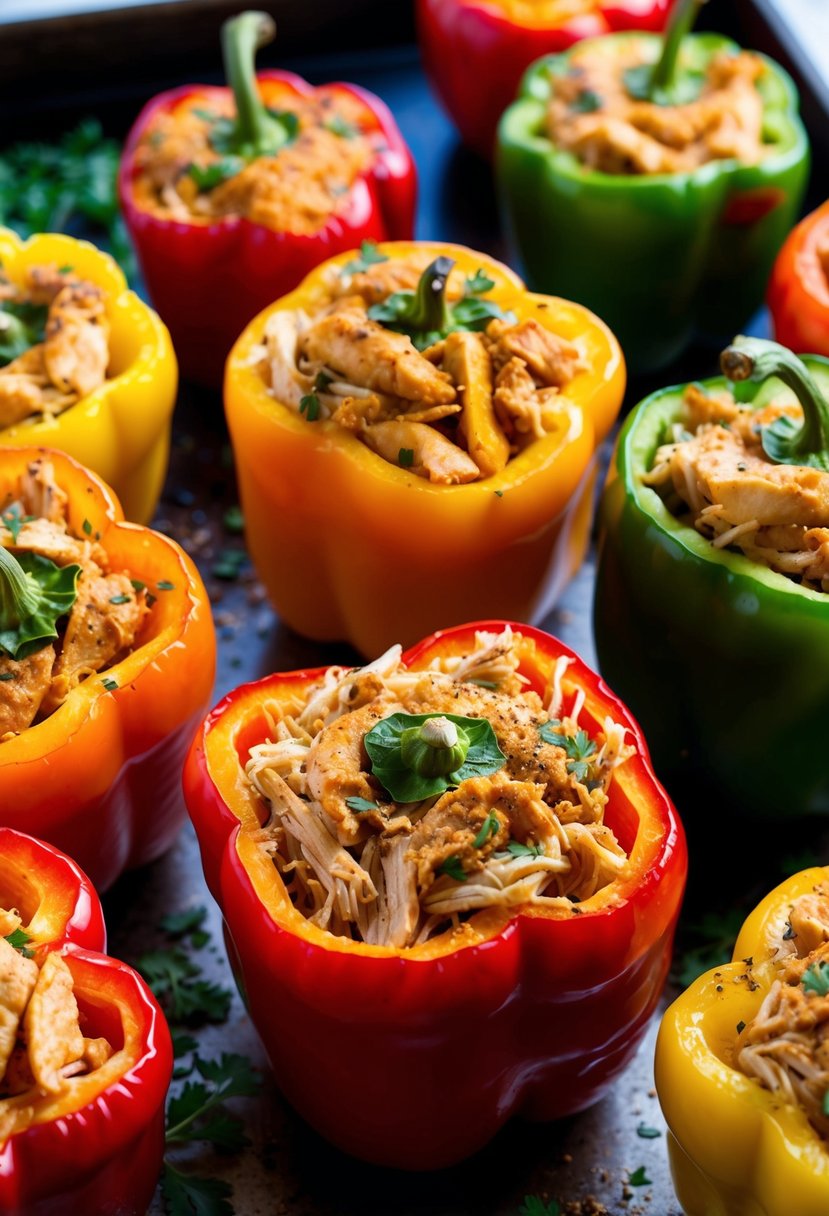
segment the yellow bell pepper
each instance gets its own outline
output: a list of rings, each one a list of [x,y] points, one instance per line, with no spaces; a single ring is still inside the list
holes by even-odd
[[[278,310],[317,309],[330,298],[326,284],[333,269],[356,256],[347,253],[321,264],[297,289],[254,318],[235,344],[225,368],[225,402],[251,556],[281,618],[296,631],[317,640],[348,640],[366,655],[376,655],[398,640],[405,645],[440,628],[486,617],[529,621],[543,614],[581,562],[589,539],[596,450],[618,414],[625,387],[624,362],[617,341],[604,324],[581,305],[528,292],[520,279],[505,266],[477,252],[454,245],[390,242],[377,247],[390,257],[402,258],[425,249],[434,257],[449,256],[468,277],[480,269],[496,284],[486,296],[519,319],[532,318],[578,346],[582,366],[561,394],[556,426],[510,459],[502,471],[464,485],[434,485],[404,467],[389,463],[334,420],[309,420],[273,398],[255,363],[268,318]]]
[[[168,463],[172,414],[176,398],[178,377],[176,361],[168,331],[155,312],[128,289],[124,275],[113,259],[87,242],[57,234],[38,234],[23,242],[14,232],[0,227],[0,261],[5,277],[22,284],[29,265],[70,266],[75,274],[98,285],[106,293],[106,309],[111,328],[109,376],[102,385],[57,416],[38,416],[0,430],[0,444],[8,446],[46,446],[63,450],[97,473],[115,490],[127,518],[144,523],[150,519],[159,498]]]
[[[656,1082],[659,1099],[669,1127],[668,1145],[675,1189],[686,1216],[825,1216],[829,1210],[829,1149],[800,1107],[789,1104],[735,1067],[734,1056],[739,1024],[751,1022],[781,968],[775,957],[793,901],[829,879],[829,868],[814,867],[799,873],[776,887],[746,920],[736,944],[732,962],[702,976],[666,1010],[656,1047]]]

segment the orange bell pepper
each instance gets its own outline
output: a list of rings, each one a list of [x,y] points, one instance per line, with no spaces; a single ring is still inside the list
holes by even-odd
[[[145,584],[157,599],[132,651],[122,660],[81,682],[49,717],[0,744],[0,824],[29,832],[70,853],[101,890],[111,885],[124,869],[149,862],[171,846],[185,812],[180,789],[181,765],[212,691],[215,658],[215,640],[207,595],[194,564],[173,540],[139,525],[125,522],[118,500],[97,477],[61,452],[48,452],[58,485],[68,494],[69,530],[78,536],[99,534],[113,571],[122,570]],[[0,502],[14,491],[27,464],[45,450],[29,448],[0,448]]]
[[[829,200],[803,219],[789,234],[775,262],[769,284],[767,300],[772,317],[775,340],[799,353],[811,352],[829,357]]]
[[[0,227],[0,264],[9,280],[22,282],[27,267],[39,265],[69,266],[79,276],[104,290],[110,330],[110,361],[108,377],[101,386],[58,415],[30,419],[0,430],[0,445],[58,447],[93,470],[114,489],[128,518],[147,523],[155,510],[167,470],[172,420],[178,384],[177,364],[169,334],[158,315],[130,290],[115,260],[89,243],[59,234],[38,234],[23,242],[14,232]]]
[[[514,272],[490,258],[461,246],[399,242],[378,245],[389,257],[405,257],[425,248],[433,257],[448,255],[468,277],[480,269],[496,284],[486,297],[522,320],[530,317],[579,346],[583,365],[561,394],[557,426],[514,456],[500,473],[463,485],[435,485],[383,459],[333,419],[310,421],[273,398],[252,357],[269,317],[278,310],[314,309],[327,299],[326,276],[355,256],[348,253],[320,265],[297,289],[254,318],[234,346],[226,367],[225,400],[251,556],[281,618],[298,632],[318,640],[346,639],[368,656],[398,641],[409,643],[439,627],[487,615],[520,620],[540,619],[581,562],[589,539],[596,450],[617,416],[625,388],[624,362],[618,343],[604,323],[579,304],[528,292]]]

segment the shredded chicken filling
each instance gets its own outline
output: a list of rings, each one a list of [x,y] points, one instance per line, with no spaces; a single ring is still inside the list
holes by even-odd
[[[548,136],[558,147],[570,152],[588,168],[608,174],[646,175],[687,173],[713,160],[735,159],[744,164],[756,164],[766,152],[763,135],[763,100],[756,83],[767,69],[759,56],[745,51],[737,54],[719,53],[710,59],[698,99],[679,105],[661,105],[631,97],[625,88],[624,71],[642,65],[646,43],[631,37],[623,54],[615,43],[592,43],[571,53],[566,74],[551,74],[552,93],[547,116]]]
[[[59,953],[49,953],[39,962],[25,944],[29,940],[16,909],[0,909],[0,1143],[10,1134],[31,1122],[40,1105],[56,1097],[71,1096],[74,1078],[86,1076],[104,1065],[113,1056],[113,1048],[105,1038],[85,1036],[75,993],[72,972]],[[22,944],[15,948],[14,939],[19,939]]]
[[[511,458],[562,423],[562,392],[583,366],[578,348],[533,317],[516,322],[493,318],[483,332],[453,332],[421,352],[409,337],[369,318],[367,310],[397,291],[413,291],[430,258],[424,254],[405,259],[386,259],[353,274],[336,268],[329,278],[330,300],[313,316],[302,310],[274,312],[267,322],[264,346],[255,351],[256,362],[274,398],[312,421],[329,418],[346,428],[384,459],[436,484],[463,484],[498,474]],[[458,301],[464,293],[463,277],[456,269],[449,277],[447,300]]]
[[[136,151],[135,199],[140,207],[164,218],[208,223],[229,216],[239,216],[277,231],[308,234],[318,231],[338,208],[357,177],[366,172],[382,141],[371,114],[355,97],[318,90],[314,97],[305,97],[278,86],[266,85],[266,102],[295,124],[295,136],[275,155],[258,157],[248,162],[228,157],[216,139],[216,121],[232,121],[236,115],[232,99],[215,94],[189,97],[172,110],[158,112],[149,125]]]
[[[792,906],[784,939],[780,944],[778,975],[754,1018],[742,1030],[737,1040],[736,1061],[739,1069],[793,1105],[800,1106],[820,1136],[829,1137],[829,1119],[827,1097],[829,1093],[829,889],[821,887],[795,901]]]
[[[15,493],[8,494],[0,507],[0,543],[15,556],[25,553],[39,554],[61,567],[76,564],[81,567],[75,603],[58,628],[59,637],[27,657],[16,660],[0,649],[0,744],[54,713],[82,680],[115,664],[131,650],[149,609],[145,589],[136,587],[127,572],[110,571],[109,559],[98,538],[92,535],[76,536],[68,530],[67,494],[56,484],[52,463],[45,459],[31,462]]]
[[[718,548],[737,548],[748,557],[815,590],[829,591],[829,474],[811,467],[771,463],[762,449],[760,431],[782,415],[802,422],[800,405],[773,403],[759,409],[737,404],[729,391],[707,393],[698,385],[691,385],[685,390],[681,419],[673,428],[673,440],[658,447],[652,470],[643,477],[643,482],[658,489],[672,512],[695,527]]]
[[[399,645],[359,671],[332,668],[288,708],[273,706],[271,739],[251,748],[246,774],[269,804],[270,814],[257,839],[273,859],[295,905],[310,921],[334,934],[373,944],[402,948],[418,945],[481,909],[544,906],[578,912],[577,904],[626,874],[627,855],[603,819],[613,770],[632,753],[623,728],[608,718],[594,741],[577,727],[583,697],[579,696],[562,716],[564,660],[553,670],[545,699],[529,689],[519,671],[521,637],[508,630],[500,634],[479,633],[471,654],[436,661],[427,671],[409,671],[402,663]],[[496,773],[468,779],[420,803],[394,803],[371,771],[363,740],[371,727],[398,710],[409,714],[446,713],[489,720],[506,761]],[[573,750],[546,740],[541,732],[551,721]]]
[[[104,292],[94,284],[79,278],[69,269],[59,269],[51,265],[29,266],[23,285],[15,283],[0,272],[0,350],[19,352],[0,368],[0,428],[10,427],[36,415],[54,416],[61,413],[104,383],[109,361],[109,323],[106,313]],[[32,343],[23,349],[30,337]]]

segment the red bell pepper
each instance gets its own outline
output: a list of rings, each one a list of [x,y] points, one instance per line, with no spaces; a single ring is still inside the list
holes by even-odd
[[[777,341],[798,353],[816,353],[829,357],[829,200],[806,217],[791,231],[775,261],[768,289],[768,304],[772,315],[774,334]]]
[[[68,496],[69,529],[77,537],[99,535],[112,570],[124,570],[152,593],[156,600],[132,651],[100,674],[85,678],[49,717],[0,743],[0,825],[28,830],[71,853],[100,890],[110,886],[125,869],[145,864],[168,849],[178,833],[184,813],[180,787],[180,767],[211,694],[215,662],[215,639],[207,594],[193,562],[174,541],[147,528],[124,521],[119,503],[103,481],[61,452],[47,452],[58,485]],[[28,463],[44,455],[45,448],[0,448],[0,502],[12,501]]]
[[[72,973],[75,992],[87,1037],[106,1037],[116,1053],[97,1070],[75,1079],[69,1091],[36,1100],[32,1115],[0,1144],[0,1216],[142,1216],[150,1203],[163,1159],[165,1098],[172,1072],[172,1046],[165,1018],[143,980],[126,965],[99,952],[105,948],[105,931],[100,903],[87,878],[68,857],[40,841],[0,827],[0,907],[17,907],[35,959],[41,965],[47,953],[59,950]]]
[[[285,1096],[318,1132],[349,1153],[388,1166],[424,1169],[449,1166],[481,1148],[513,1113],[548,1121],[595,1103],[629,1061],[646,1029],[666,976],[686,870],[685,836],[670,802],[652,772],[644,739],[629,713],[598,678],[559,642],[533,627],[514,625],[524,639],[521,672],[541,691],[562,654],[572,659],[564,680],[565,702],[581,688],[586,698],[581,720],[587,731],[599,731],[607,714],[626,727],[636,751],[614,774],[606,818],[630,856],[626,874],[571,911],[540,909],[468,922],[468,945],[454,950],[445,935],[406,951],[356,942],[326,933],[295,910],[271,859],[257,845],[263,803],[241,769],[250,747],[268,736],[264,706],[286,699],[319,679],[322,669],[271,676],[233,691],[209,714],[185,767],[185,796],[199,838],[207,883],[223,911],[234,970]],[[408,667],[422,670],[436,657],[470,650],[476,629],[502,631],[505,621],[460,626],[431,636],[403,655]]]
[[[563,51],[581,39],[629,29],[661,31],[670,7],[670,0],[596,0],[579,6],[550,0],[530,7],[525,0],[416,0],[419,40],[427,73],[466,145],[488,159],[492,153],[498,119],[515,97],[525,69],[542,55]]]
[[[224,31],[226,75],[233,84],[237,114],[250,116],[250,134],[244,146],[244,160],[267,154],[266,145],[258,136],[260,122],[268,123],[268,107],[277,108],[289,97],[344,99],[361,106],[363,129],[375,147],[369,168],[357,177],[323,226],[309,235],[279,230],[232,215],[209,223],[161,217],[139,205],[134,188],[137,150],[159,116],[172,113],[197,101],[204,110],[227,99],[230,89],[190,84],[158,95],[144,107],[128,135],[119,173],[119,192],[122,209],[153,303],[171,331],[182,374],[194,380],[217,388],[228,351],[247,323],[264,307],[293,289],[321,261],[359,246],[363,240],[411,239],[413,232],[417,177],[412,157],[388,108],[379,98],[356,85],[335,83],[315,89],[300,77],[287,71],[266,71],[254,76],[250,18],[261,18],[263,14],[248,13],[227,23]],[[268,25],[260,28],[262,41],[268,41]],[[250,61],[244,60],[246,42]]]

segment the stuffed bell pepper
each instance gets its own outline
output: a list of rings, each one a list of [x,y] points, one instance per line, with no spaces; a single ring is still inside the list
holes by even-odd
[[[285,1096],[314,1128],[348,1153],[388,1166],[427,1169],[451,1165],[481,1148],[513,1113],[545,1121],[580,1110],[599,1099],[632,1056],[654,1009],[665,978],[686,869],[684,836],[669,801],[652,774],[643,737],[622,704],[558,641],[530,627],[498,621],[467,625],[436,634],[404,653],[396,646],[362,669],[332,668],[275,675],[233,691],[208,717],[187,760],[184,785],[210,889],[223,910],[234,969]]]
[[[501,264],[462,247],[405,243],[364,246],[359,253],[334,259],[312,273],[298,290],[271,306],[244,331],[227,362],[225,401],[251,555],[280,616],[294,629],[315,639],[346,639],[368,656],[401,639],[407,644],[443,623],[459,623],[484,611],[523,620],[541,616],[582,559],[589,533],[596,448],[608,432],[621,404],[625,380],[620,348],[606,326],[579,305],[528,293],[519,279]]]
[[[563,51],[581,39],[629,29],[660,31],[665,21],[671,0],[558,0],[418,0],[417,13],[419,40],[427,73],[466,144],[485,157],[491,156],[499,118],[514,99],[523,73],[533,61],[545,54]]]
[[[0,1212],[5,1216],[143,1216],[150,1203],[163,1158],[165,1097],[173,1069],[170,1036],[163,1014],[142,979],[126,965],[105,955],[105,932],[100,902],[88,879],[68,856],[31,837],[0,826]]]
[[[798,224],[788,236],[775,262],[769,285],[767,300],[772,317],[775,339],[797,352],[812,352],[829,357],[829,202],[826,202]]]
[[[358,86],[336,83],[315,88],[294,74],[277,70],[254,74],[255,49],[273,38],[275,27],[267,13],[247,12],[226,22],[221,33],[228,89],[194,84],[166,92],[152,99],[140,114],[127,139],[119,177],[119,192],[125,217],[153,301],[170,328],[184,374],[204,384],[219,385],[225,356],[241,330],[262,308],[292,288],[321,261],[366,239],[398,239],[412,236],[416,193],[415,164],[385,103]]]
[[[797,112],[797,96],[790,78],[777,64],[716,34],[686,35],[696,0],[677,0],[666,35],[620,34],[582,42],[565,54],[540,60],[526,74],[519,100],[505,113],[499,131],[498,166],[499,188],[514,246],[533,287],[578,299],[599,314],[617,333],[632,371],[647,372],[672,361],[697,333],[720,341],[742,326],[762,302],[773,260],[797,214],[808,171],[808,142]]]
[[[726,377],[655,392],[635,409],[621,433],[602,506],[603,530],[595,602],[596,638],[601,670],[643,723],[660,777],[676,790],[704,788],[709,803],[718,798],[721,809],[779,816],[829,811],[829,772],[825,761],[824,726],[829,710],[829,362],[814,356],[801,361],[778,344],[740,337],[721,357]]]
[[[32,832],[71,853],[100,889],[109,886],[124,869],[150,861],[171,845],[183,817],[179,770],[212,690],[215,644],[207,596],[193,563],[173,541],[148,529],[124,522],[117,501],[99,479],[64,454],[40,449],[0,449],[0,823]]]
[[[675,1190],[687,1216],[823,1216],[829,1209],[829,1074],[825,1046],[829,1020],[829,869],[812,867],[783,882],[753,912],[741,930],[731,963],[701,977],[667,1010],[661,1027],[656,1052],[656,1085],[669,1128],[669,1149]]]
[[[23,243],[12,231],[0,228],[0,444],[29,447],[45,445],[66,450],[113,486],[128,517],[146,523],[155,509],[167,470],[172,415],[176,397],[177,367],[169,335],[156,314],[128,289],[123,274],[111,257],[86,242],[56,234],[40,234]]]

